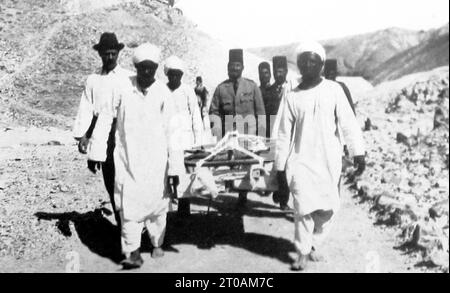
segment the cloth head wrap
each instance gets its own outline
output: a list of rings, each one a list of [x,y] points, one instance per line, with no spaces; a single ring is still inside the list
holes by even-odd
[[[315,53],[320,56],[323,62],[325,62],[326,58],[326,53],[324,48],[322,45],[315,41],[305,41],[300,43],[296,49],[296,60],[302,53],[307,52],[311,52]]]
[[[141,63],[139,62],[146,61],[151,61],[158,64],[160,61],[161,50],[157,47],[155,45],[148,43],[144,43],[137,47],[134,51],[134,52],[132,60],[134,64]]]
[[[176,56],[170,56],[166,61],[164,67],[164,72],[167,76],[167,72],[172,69],[173,70],[179,70],[183,72],[184,72],[184,63],[181,59]]]

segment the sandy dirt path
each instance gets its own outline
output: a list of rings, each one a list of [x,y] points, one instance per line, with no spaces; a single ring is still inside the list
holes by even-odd
[[[1,272],[62,272],[75,268],[71,265],[78,257],[80,272],[121,272],[119,234],[114,224],[113,216],[108,214],[109,205],[100,175],[93,176],[85,168],[85,157],[77,153],[76,147],[68,134],[60,145],[45,144],[53,138],[61,138],[62,134],[49,132],[45,136],[41,131],[32,136],[32,132],[7,133],[9,142],[14,138],[20,143],[10,147],[2,146],[0,170],[8,182],[0,192],[7,212],[0,215],[0,220],[10,225],[13,249],[12,254],[0,256]],[[188,272],[209,273],[250,272],[281,273],[290,272],[289,267],[295,256],[293,241],[294,226],[292,215],[281,212],[273,203],[271,197],[262,197],[256,194],[249,194],[249,204],[243,214],[237,213],[234,207],[236,195],[222,195],[213,203],[210,214],[206,216],[207,200],[195,199],[192,204],[192,216],[182,220],[174,213],[169,213],[164,257],[156,260],[150,258],[150,242],[144,235],[142,244],[144,263],[143,267],[133,272]],[[325,259],[318,263],[311,263],[306,272],[417,272],[423,269],[416,266],[417,260],[397,248],[397,231],[374,225],[374,221],[368,207],[358,203],[346,186],[342,191],[342,206],[333,229],[328,238],[318,250]],[[23,249],[22,255],[15,252]]]

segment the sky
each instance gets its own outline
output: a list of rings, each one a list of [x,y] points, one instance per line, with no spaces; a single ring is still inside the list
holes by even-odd
[[[449,22],[449,0],[294,0],[178,0],[175,5],[182,9],[185,16],[197,24],[199,29],[215,38],[240,47],[247,48],[263,46],[273,46],[296,42],[306,38],[320,40],[335,38],[374,31],[390,27],[397,27],[416,30],[426,30],[439,27]]]

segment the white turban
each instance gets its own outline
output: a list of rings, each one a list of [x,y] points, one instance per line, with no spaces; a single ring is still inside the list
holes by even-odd
[[[296,49],[296,58],[297,60],[298,56],[305,52],[311,52],[315,53],[320,56],[323,62],[325,62],[326,58],[326,53],[324,47],[319,43],[315,41],[305,41],[300,43]]]
[[[172,69],[173,70],[179,70],[183,72],[184,72],[184,63],[181,59],[176,56],[171,56],[166,60],[164,68],[164,72],[167,76],[167,72]]]
[[[136,64],[146,60],[151,61],[158,64],[160,60],[161,51],[159,48],[152,44],[148,43],[144,43],[137,47],[134,51],[133,57],[132,60],[134,64]]]

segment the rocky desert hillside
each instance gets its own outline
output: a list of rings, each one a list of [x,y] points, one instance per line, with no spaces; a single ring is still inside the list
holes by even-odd
[[[216,85],[227,78],[226,67],[230,47],[196,30],[194,25],[183,17],[179,10],[169,7],[166,1],[158,1],[144,0],[140,1],[108,0],[88,1],[82,0],[72,1],[32,0],[20,1],[6,0],[1,2],[0,54],[0,114],[23,124],[44,125],[57,125],[61,127],[70,127],[78,105],[80,95],[86,76],[102,64],[92,47],[99,39],[101,33],[105,31],[113,31],[126,46],[120,57],[120,62],[124,67],[132,68],[131,57],[132,49],[142,42],[151,42],[163,48],[163,58],[175,54],[187,62],[187,73],[184,78],[186,83],[194,84],[196,75],[202,75],[207,86],[212,92]],[[247,52],[245,56],[246,69],[244,74],[250,78],[257,80],[257,67],[261,59]],[[158,77],[164,79],[162,65],[158,71]]]
[[[365,139],[368,148],[367,159],[368,170],[359,178],[349,178],[356,181],[355,187],[362,201],[369,201],[373,206],[372,210],[377,214],[377,224],[398,227],[404,240],[403,249],[408,252],[419,251],[423,264],[441,267],[448,272],[449,213],[449,66],[410,75],[397,80],[381,84],[359,99],[358,116],[363,126]]]
[[[129,69],[132,50],[141,42],[150,41],[162,47],[164,58],[175,53],[186,61],[188,70],[184,81],[192,84],[196,75],[202,75],[210,90],[225,78],[229,46],[200,32],[177,10],[162,0],[60,0],[1,0],[0,5],[0,252],[1,272],[22,271],[64,271],[66,252],[79,251],[86,265],[85,271],[117,271],[118,241],[101,176],[94,176],[87,171],[85,157],[78,153],[70,132],[83,84],[87,75],[100,65],[98,57],[92,48],[103,31],[114,31],[126,46],[119,62]],[[377,250],[384,261],[384,271],[449,271],[449,97],[448,26],[431,32],[415,32],[391,29],[367,35],[329,41],[327,45],[331,56],[346,55],[341,67],[349,73],[364,72],[370,66],[381,64],[372,77],[378,84],[374,87],[362,78],[340,77],[347,84],[358,102],[357,115],[367,143],[367,170],[361,177],[354,177],[349,167],[346,180],[350,187],[343,195],[344,206],[334,233],[324,248],[331,260],[314,267],[312,271],[364,271],[366,251]],[[262,272],[285,272],[295,248],[292,243],[292,218],[280,212],[270,198],[250,197],[250,209],[241,219],[221,210],[223,204],[234,204],[234,197],[226,198],[213,206],[214,214],[205,220],[203,213],[208,204],[199,200],[194,206],[196,214],[184,224],[170,216],[168,242],[176,248],[167,248],[169,261],[158,267],[168,271],[186,270],[235,272],[255,268]],[[270,49],[266,56],[256,49],[245,55],[246,76],[257,80],[257,65],[262,59],[281,54],[288,55],[294,45]],[[211,232],[218,247],[204,249],[205,232]],[[357,47],[352,55],[347,48],[352,46]],[[247,266],[248,259],[254,260],[253,266]],[[157,76],[164,78],[160,69]],[[409,259],[405,265],[404,254]],[[155,271],[150,265],[146,270]]]
[[[391,28],[374,32],[330,40],[324,40],[320,42],[326,47],[328,57],[338,59],[340,75],[361,76],[375,84],[388,80],[395,79],[407,74],[429,70],[441,66],[448,65],[448,46],[449,42],[448,35],[448,24],[441,28],[428,31],[414,31],[397,28]],[[295,69],[294,53],[297,43],[281,46],[250,49],[254,53],[265,58],[269,58],[278,52],[289,57],[291,66]]]

